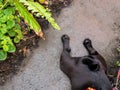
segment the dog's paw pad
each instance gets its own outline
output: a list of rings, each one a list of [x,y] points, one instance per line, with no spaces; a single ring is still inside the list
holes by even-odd
[[[67,40],[69,40],[70,39],[68,35],[65,34],[61,37],[62,41]]]
[[[71,52],[71,48],[66,48],[67,53],[68,52]]]
[[[84,40],[83,44],[86,45],[91,44],[91,40],[87,38],[87,39]]]

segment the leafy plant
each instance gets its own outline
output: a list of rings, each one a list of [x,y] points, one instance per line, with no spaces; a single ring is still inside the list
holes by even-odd
[[[60,28],[55,21],[53,17],[52,19],[52,15],[47,8],[45,8],[37,2],[28,1],[24,0],[20,0],[20,2],[24,3],[24,5],[26,5],[28,9],[29,10],[33,12],[31,13],[37,13],[36,16],[40,17],[38,16],[42,16],[42,18],[47,18],[45,19],[49,21],[50,24],[51,22],[51,24],[55,29],[60,30]],[[44,0],[39,0],[42,2],[44,2]]]
[[[47,8],[45,8],[37,2],[35,2],[32,0],[26,1],[28,0],[13,0],[15,5],[15,6],[20,14],[24,19],[25,21],[31,28],[32,29],[34,30],[36,34],[44,39],[46,39],[44,37],[40,26],[31,13],[27,10],[33,11],[31,12],[33,13],[37,13],[36,17],[37,16],[42,16],[42,17],[47,19],[45,20],[48,20],[55,29],[60,30],[60,28],[55,21],[53,17],[52,19],[52,15]],[[40,2],[46,1],[44,0],[40,0]],[[27,6],[28,10],[26,8],[24,7]]]
[[[5,60],[7,57],[7,52],[12,53],[16,51],[16,47],[15,47],[14,43],[19,43],[20,41],[23,37],[20,26],[16,23],[20,23],[16,21],[18,20],[16,19],[19,19],[19,17],[16,17],[15,14],[15,7],[9,5],[5,7],[4,2],[3,4],[3,0],[1,0],[0,3],[2,10],[0,10],[0,60]],[[4,10],[3,8],[4,5]]]
[[[33,16],[32,14],[36,13],[36,16],[46,18],[46,20],[48,20],[55,29],[60,30],[60,28],[55,21],[53,17],[52,19],[52,15],[47,8],[45,8],[40,4],[45,2],[45,0],[39,0],[39,4],[38,2],[34,2],[34,0],[0,0],[0,59],[1,61],[6,59],[7,57],[7,53],[12,53],[16,51],[15,43],[19,43],[20,41],[23,37],[21,29],[19,24],[20,22],[20,18],[19,15],[22,17],[23,17],[24,21],[29,25],[31,29],[33,29],[36,34],[44,39],[45,39],[43,35],[43,33],[40,26],[36,20]],[[20,13],[18,14],[20,15],[16,14],[16,10]],[[31,11],[32,13],[28,12]]]
[[[43,38],[44,38],[43,35],[42,31],[39,24],[38,23],[34,18],[32,14],[30,14],[26,8],[17,0],[13,0],[16,2],[14,2],[16,7],[18,10],[20,14],[24,19],[26,22],[27,23],[30,25],[31,29],[33,29],[37,35]]]

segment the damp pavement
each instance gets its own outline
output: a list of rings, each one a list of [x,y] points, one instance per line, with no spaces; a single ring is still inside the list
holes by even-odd
[[[82,56],[87,54],[87,53],[82,43],[85,38],[89,38],[93,41],[93,46],[105,57],[106,61],[110,62],[109,61],[111,56],[112,58],[112,50],[115,46],[114,44],[117,38],[118,39],[119,38],[120,24],[120,1],[118,0],[73,0],[72,4],[70,6],[63,9],[60,14],[56,19],[57,23],[61,26],[61,31],[57,31],[55,30],[51,27],[47,30],[45,31],[46,39],[45,41],[41,40],[40,39],[39,46],[39,47],[34,50],[32,55],[29,59],[27,63],[21,71],[11,79],[3,86],[0,86],[0,90],[71,90],[70,88],[70,84],[68,78],[61,71],[59,67],[60,53],[61,55],[62,49],[62,44],[60,39],[63,34],[67,34],[69,35],[71,39],[70,43],[72,50],[72,56]]]

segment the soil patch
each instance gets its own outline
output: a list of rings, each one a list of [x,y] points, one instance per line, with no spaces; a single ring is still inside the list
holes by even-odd
[[[28,54],[29,56],[31,52],[34,48],[38,47],[38,42],[40,39],[39,37],[35,35],[35,34],[32,30],[30,31],[27,30],[27,26],[22,19],[21,17],[21,27],[24,34],[24,39],[18,44],[16,44],[17,49],[15,53],[9,54],[7,60],[0,62],[0,85],[4,85],[6,81],[16,74],[17,74],[17,73],[20,69],[20,68],[24,63],[24,58],[28,57]],[[71,3],[72,0],[50,0],[51,4],[48,6],[51,10],[54,15],[58,15],[60,13],[61,9],[67,6]],[[39,23],[41,26],[43,30],[47,29],[49,25],[49,23],[44,19],[40,18],[36,18]]]
[[[117,78],[118,72],[118,71],[120,68],[120,66],[116,63],[119,62],[120,62],[120,52],[116,50],[116,49],[120,47],[120,39],[117,38],[114,43],[116,44],[114,48],[112,49],[113,55],[110,59],[110,61],[108,63],[108,76],[111,82],[113,87],[116,85]],[[118,90],[120,90],[120,77],[117,84],[117,86]]]

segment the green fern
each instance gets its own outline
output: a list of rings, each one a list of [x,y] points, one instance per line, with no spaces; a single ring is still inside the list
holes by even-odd
[[[45,8],[37,2],[28,1],[24,0],[20,0],[18,1],[25,4],[23,5],[26,5],[29,11],[30,9],[32,12],[33,13],[37,13],[37,16],[42,16],[44,18],[45,17],[47,21],[48,19],[49,23],[51,23],[51,24],[55,29],[60,30],[60,28],[56,22],[55,21],[53,17],[52,19],[52,14],[48,11],[49,10]]]
[[[15,6],[18,10],[19,14],[23,17],[25,21],[31,28],[32,29],[34,30],[36,34],[44,39],[42,31],[40,26],[36,20],[34,18],[31,13],[29,13],[27,9],[17,0],[14,0]]]

